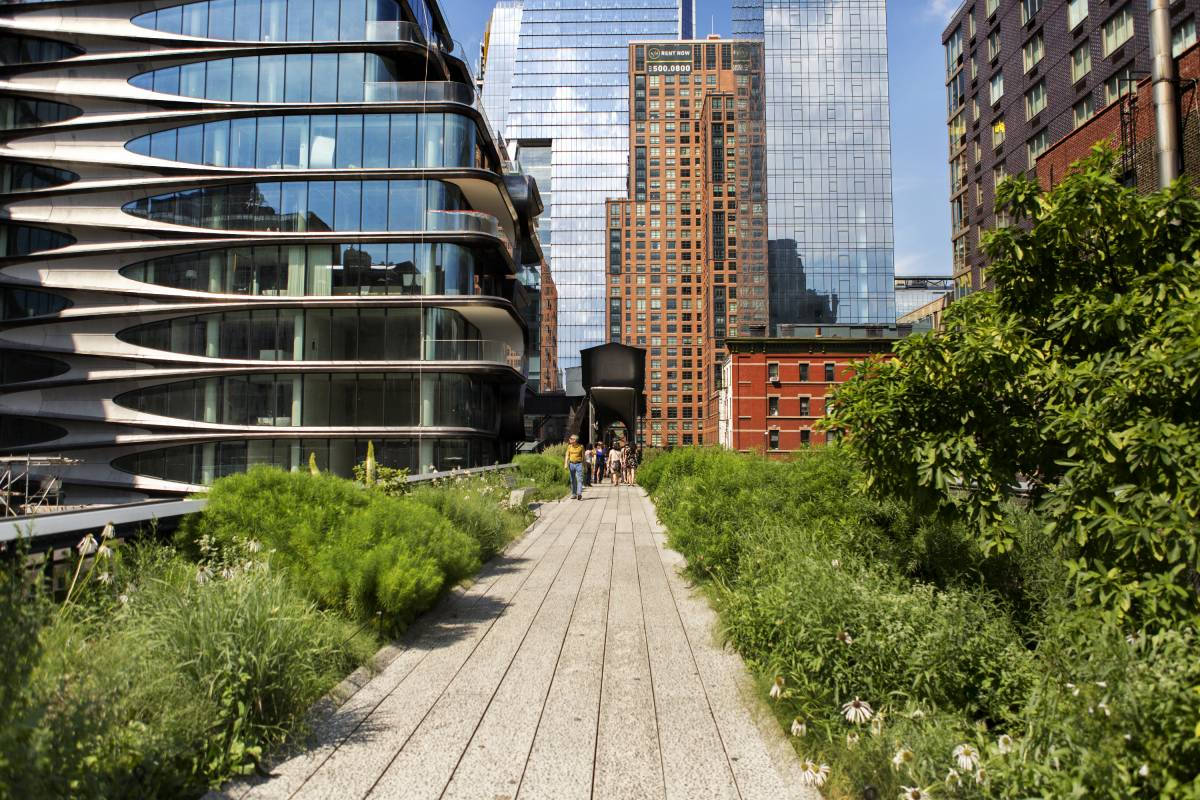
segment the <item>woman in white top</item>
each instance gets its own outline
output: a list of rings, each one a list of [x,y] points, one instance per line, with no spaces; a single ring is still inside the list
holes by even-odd
[[[610,471],[612,485],[621,485],[623,472],[622,450],[622,446],[619,441],[610,450],[607,460]]]

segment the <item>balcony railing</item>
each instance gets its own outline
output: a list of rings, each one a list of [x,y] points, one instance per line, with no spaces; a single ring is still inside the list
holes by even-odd
[[[448,81],[414,82],[400,82],[368,81],[365,85],[365,102],[453,102],[472,106],[475,101],[475,92],[465,84]]]
[[[416,25],[403,21],[367,21],[365,29],[365,41],[410,41],[424,43],[424,36]]]
[[[524,357],[505,342],[494,340],[426,339],[423,342],[423,361],[483,361],[508,365],[522,372]]]
[[[514,255],[512,244],[504,231],[500,226],[496,217],[482,212],[471,211],[429,210],[426,215],[425,225],[427,230],[434,231],[461,231],[485,233],[500,238],[504,243],[510,255]]]

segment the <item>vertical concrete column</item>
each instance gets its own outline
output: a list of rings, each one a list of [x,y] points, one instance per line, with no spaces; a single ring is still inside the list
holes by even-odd
[[[1156,155],[1159,187],[1165,187],[1178,177],[1180,156],[1179,115],[1176,87],[1176,71],[1171,49],[1170,0],[1150,0],[1150,31],[1152,58],[1152,87],[1156,129]]]

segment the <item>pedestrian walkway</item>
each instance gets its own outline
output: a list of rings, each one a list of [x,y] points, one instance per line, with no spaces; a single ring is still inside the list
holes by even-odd
[[[316,725],[309,750],[275,767],[271,778],[229,787],[222,796],[232,798],[461,798],[469,800],[573,800],[580,798],[760,799],[816,798],[800,787],[795,758],[777,725],[746,692],[747,675],[738,655],[713,643],[713,611],[678,575],[682,557],[667,548],[651,502],[639,487],[587,488],[584,500],[550,503],[524,537],[487,566],[470,589],[454,593],[414,628],[392,662]]]

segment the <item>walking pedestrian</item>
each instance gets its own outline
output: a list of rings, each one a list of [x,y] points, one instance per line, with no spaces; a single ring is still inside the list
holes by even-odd
[[[606,461],[607,451],[602,440],[596,443],[595,454],[594,477],[597,484],[603,483],[606,473]]]
[[[589,443],[584,455],[584,486],[588,487],[592,485],[595,461],[595,448]]]
[[[608,460],[612,485],[616,486],[621,484],[623,475],[622,445],[619,440],[612,448],[608,455]]]
[[[625,473],[625,482],[632,486],[635,482],[635,472],[637,464],[637,459],[636,448],[633,444],[625,443],[623,460]]]
[[[582,500],[584,460],[584,446],[579,443],[577,435],[573,434],[569,436],[564,457],[564,467],[569,473],[571,492],[573,499]]]

